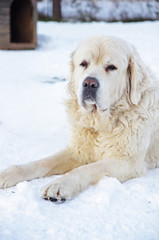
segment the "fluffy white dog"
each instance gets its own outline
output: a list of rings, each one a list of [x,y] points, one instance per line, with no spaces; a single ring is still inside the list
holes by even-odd
[[[97,183],[104,175],[115,177],[121,182],[144,175],[147,169],[152,169],[159,166],[159,84],[143,63],[134,47],[126,42],[118,38],[101,36],[89,39],[81,44],[72,55],[71,68],[71,79],[68,86],[70,99],[66,101],[66,105],[72,129],[72,135],[68,146],[62,151],[50,157],[23,165],[10,167],[0,174],[0,187],[5,188],[13,186],[22,181],[42,177],[50,176],[56,174],[64,174],[64,176],[46,186],[42,190],[42,197],[54,201],[62,201],[72,198],[90,185]]]

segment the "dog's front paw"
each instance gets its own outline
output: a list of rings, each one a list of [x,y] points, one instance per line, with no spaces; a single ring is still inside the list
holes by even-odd
[[[80,191],[79,190],[78,184],[72,181],[72,178],[67,177],[63,177],[59,179],[50,184],[46,185],[42,190],[41,192],[44,199],[49,200],[55,202],[63,202],[72,198],[77,195]]]
[[[19,166],[13,166],[5,170],[0,173],[0,188],[8,188],[13,186],[22,181],[22,174],[21,170]]]

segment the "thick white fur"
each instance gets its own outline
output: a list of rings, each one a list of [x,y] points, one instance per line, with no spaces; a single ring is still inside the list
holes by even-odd
[[[60,200],[72,198],[90,185],[95,183],[105,175],[115,177],[122,182],[126,180],[144,175],[147,169],[152,169],[159,166],[159,92],[158,83],[141,60],[136,50],[133,46],[122,40],[117,38],[100,36],[88,40],[81,44],[72,55],[71,68],[71,79],[68,87],[70,99],[66,101],[66,105],[70,122],[72,126],[72,137],[66,149],[50,157],[21,166],[14,166],[4,171],[0,175],[0,188],[10,187],[21,181],[58,174],[66,173],[63,177],[48,185],[42,189],[42,197],[53,200]],[[88,102],[83,106],[82,99],[82,83],[87,76],[97,78],[99,82],[99,89],[97,93],[96,103]],[[117,69],[113,71],[105,71],[106,67],[111,64],[115,65]],[[85,69],[80,65],[83,60],[88,61],[88,65]]]

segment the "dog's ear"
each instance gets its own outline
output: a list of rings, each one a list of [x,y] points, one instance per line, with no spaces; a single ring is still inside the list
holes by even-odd
[[[128,72],[128,89],[129,99],[132,104],[137,105],[138,105],[139,102],[141,98],[142,88],[142,86],[147,78],[147,72],[143,62],[142,61],[139,56],[139,55],[136,50],[132,45],[131,48],[129,59]]]

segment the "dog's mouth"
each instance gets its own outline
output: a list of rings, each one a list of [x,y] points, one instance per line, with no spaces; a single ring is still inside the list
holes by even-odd
[[[102,112],[108,111],[107,110],[107,108],[104,108],[104,109],[99,106],[96,101],[92,96],[88,96],[84,99],[83,100],[83,107],[90,112],[94,112],[98,110]]]
[[[97,103],[96,102],[95,100],[92,96],[88,96],[84,99],[84,103],[89,105],[93,105]]]
[[[85,109],[91,112],[94,111],[98,110],[97,109],[97,105],[95,100],[92,96],[88,96],[84,98],[82,103],[84,104],[82,104]]]

